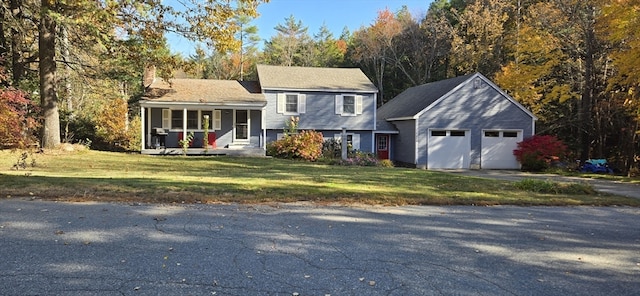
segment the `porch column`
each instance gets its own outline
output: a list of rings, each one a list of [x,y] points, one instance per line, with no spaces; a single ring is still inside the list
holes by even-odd
[[[183,110],[183,137],[182,139],[186,140],[187,138],[187,110],[185,107]]]
[[[346,160],[348,156],[348,145],[346,131],[346,127],[344,127],[342,128],[341,139],[341,158],[344,160]]]
[[[267,141],[266,134],[267,130],[266,129],[266,125],[265,108],[264,106],[261,110],[261,118],[262,134],[261,147],[262,149],[266,149],[266,139]]]
[[[141,106],[140,116],[141,124],[141,147],[141,151],[145,149],[146,148],[145,144],[146,144],[145,130],[146,125],[145,124],[145,107]]]

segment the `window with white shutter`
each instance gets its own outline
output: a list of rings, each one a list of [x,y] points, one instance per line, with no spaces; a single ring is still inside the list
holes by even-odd
[[[213,129],[216,130],[221,130],[221,120],[222,115],[221,114],[221,110],[214,110],[214,120]]]
[[[290,93],[277,93],[276,112],[278,113],[288,115],[297,115],[301,114],[306,113],[306,95],[302,94]]]
[[[171,110],[169,109],[162,109],[162,128],[165,129],[171,129],[171,119],[172,121],[171,114]]]
[[[345,94],[335,95],[335,113],[342,116],[354,116],[359,115],[363,113],[363,98],[361,95]]]

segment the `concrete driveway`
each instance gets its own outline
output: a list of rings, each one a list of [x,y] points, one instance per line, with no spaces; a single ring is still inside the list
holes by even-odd
[[[3,198],[0,205],[0,294],[5,295],[533,295],[637,295],[640,288],[640,209],[623,207],[465,207],[377,207],[315,206],[311,204],[262,205],[164,205],[97,203],[68,203]]]
[[[640,199],[640,185],[607,180],[563,176],[552,174],[536,174],[525,172],[510,170],[440,170],[443,172],[483,178],[498,179],[502,180],[515,181],[527,178],[532,179],[550,180],[556,182],[585,183],[591,184],[593,188],[600,192]]]

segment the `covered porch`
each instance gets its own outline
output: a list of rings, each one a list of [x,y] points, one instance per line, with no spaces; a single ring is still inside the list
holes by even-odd
[[[265,137],[263,129],[265,100],[255,83],[231,81],[194,79],[175,79],[169,84],[162,82],[154,82],[141,102],[141,153],[151,155],[184,155],[182,140],[189,140],[186,155],[218,155],[265,156]]]

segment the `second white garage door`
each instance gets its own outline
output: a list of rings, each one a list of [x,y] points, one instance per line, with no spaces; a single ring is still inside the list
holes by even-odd
[[[470,153],[471,149],[470,132],[467,130],[429,130],[428,145],[428,155],[427,168],[432,169],[468,169],[470,165]]]
[[[517,143],[522,141],[522,131],[484,130],[482,138],[481,169],[519,169],[520,165],[513,154],[513,150],[517,149]]]

